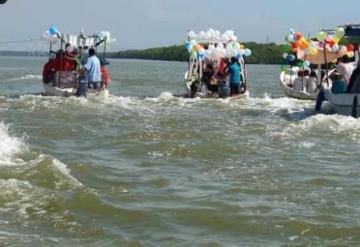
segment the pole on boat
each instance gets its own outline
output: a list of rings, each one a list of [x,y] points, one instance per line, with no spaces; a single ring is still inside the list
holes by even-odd
[[[247,91],[247,74],[245,60],[244,58],[241,58],[241,62],[243,69],[244,85],[244,93],[248,92]]]
[[[324,52],[324,57],[325,67],[326,75],[327,85],[330,86],[328,72],[328,65],[327,61],[326,48],[326,44],[325,41],[323,46]]]
[[[104,40],[104,45],[103,56],[104,60],[106,56],[107,42],[107,37],[105,37]]]

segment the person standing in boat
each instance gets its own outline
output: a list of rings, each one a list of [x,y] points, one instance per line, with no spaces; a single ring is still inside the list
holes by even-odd
[[[293,91],[296,92],[300,92],[304,91],[304,85],[306,85],[305,77],[305,73],[304,70],[300,70],[299,69],[298,74],[297,78],[294,80],[293,87]]]
[[[357,94],[360,93],[360,62],[359,60],[357,67],[353,72],[350,79],[346,92],[349,93]]]
[[[229,66],[227,74],[230,76],[230,96],[236,96],[240,94],[241,74],[241,69],[238,63],[238,59],[236,57],[232,57],[231,60],[230,66]]]
[[[306,92],[311,94],[316,92],[317,90],[318,81],[316,72],[315,71],[311,71],[310,74],[309,78],[306,79]]]
[[[85,64],[84,63],[85,75],[86,80],[88,83],[88,89],[92,88],[96,90],[99,89],[99,86],[102,80],[101,71],[101,67],[99,58],[96,56],[96,52],[94,48],[90,48],[88,53],[89,55]]]

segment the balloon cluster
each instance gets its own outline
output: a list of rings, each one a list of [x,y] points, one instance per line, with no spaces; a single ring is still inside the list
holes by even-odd
[[[211,28],[207,32],[203,31],[199,32],[198,34],[193,31],[188,31],[188,36],[191,40],[195,40],[201,42],[207,41],[206,42],[218,43],[223,42],[221,43],[237,42],[238,38],[233,30],[228,30],[226,31],[222,34],[219,30],[215,30]]]
[[[353,57],[354,55],[354,48],[351,44],[346,46],[344,45],[340,46],[339,44],[340,40],[344,37],[345,33],[345,29],[340,27],[336,29],[334,34],[329,36],[326,32],[322,31],[319,32],[316,37],[319,42],[319,46],[321,47],[325,47],[328,51],[336,52],[341,57],[346,55],[349,57]]]
[[[230,58],[233,57],[240,58],[243,56],[250,57],[252,53],[250,49],[246,49],[243,45],[239,43],[234,31],[229,30],[222,34],[218,31],[211,29],[206,32],[201,32],[197,34],[191,30],[188,34],[190,41],[185,42],[185,47],[190,54],[191,58],[200,60],[204,60],[206,58],[213,60],[217,60],[221,58],[226,57]],[[203,45],[204,43],[209,44],[206,50]]]
[[[61,34],[55,26],[51,26],[48,30],[43,33],[42,37],[47,40],[50,44],[53,44],[57,42],[60,38]]]

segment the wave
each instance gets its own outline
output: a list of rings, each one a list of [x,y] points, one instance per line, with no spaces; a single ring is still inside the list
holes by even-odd
[[[56,159],[48,155],[42,154],[35,154],[34,152],[30,152],[29,146],[25,143],[24,138],[11,136],[9,133],[9,126],[0,122],[0,167],[2,167],[3,172],[0,176],[0,178],[6,177],[7,178],[14,177],[12,172],[16,166],[17,171],[16,178],[21,178],[27,181],[34,182],[39,178],[43,179],[45,177],[48,184],[44,186],[55,187],[59,187],[59,185],[64,185],[77,188],[82,186],[81,182],[71,175],[71,172],[67,165]],[[27,180],[32,177],[32,180]]]
[[[42,80],[42,76],[41,75],[37,75],[29,74],[30,75],[26,75],[18,77],[14,77],[7,80],[7,81],[11,82],[15,81],[19,81],[34,80]]]
[[[21,163],[21,159],[16,158],[16,154],[17,154],[28,149],[24,142],[22,138],[15,137],[11,137],[9,134],[9,126],[4,124],[0,122],[0,166],[13,166],[18,164]]]

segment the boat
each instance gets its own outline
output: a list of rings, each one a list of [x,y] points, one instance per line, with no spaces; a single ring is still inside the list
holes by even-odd
[[[315,110],[320,112],[323,100],[327,101],[333,111],[337,114],[356,117],[354,118],[360,117],[360,94],[349,93],[341,94],[335,94],[329,89],[325,89],[322,97],[319,96]],[[344,35],[347,37],[360,37],[360,25],[345,25],[338,28],[344,28]],[[360,52],[358,48],[355,52],[355,63],[358,64],[359,62]]]
[[[332,110],[336,113],[342,115],[351,116],[356,118],[360,116],[360,94],[335,94],[331,92],[332,91],[328,89],[324,91],[325,95],[325,99],[328,101],[331,106]]]
[[[283,65],[280,75],[280,86],[286,96],[302,100],[316,100],[317,97],[320,91],[331,87],[331,81],[328,79],[333,71],[329,72],[328,63],[337,59],[339,55],[339,46],[338,44],[339,40],[328,37],[326,37],[326,41],[320,43],[318,38],[314,39],[305,39],[300,32],[296,32],[291,28],[286,38],[290,47],[289,53],[284,53],[283,57],[288,63],[288,65]],[[318,83],[316,91],[306,92],[305,79],[303,82],[302,91],[295,91],[292,86],[294,81],[298,78],[297,72],[301,70],[304,71],[311,71],[310,67],[318,69],[315,70]],[[324,78],[322,78],[322,66],[326,67],[325,71],[326,71]],[[320,36],[324,36],[323,31]]]
[[[65,35],[60,33],[55,27],[50,27],[42,36],[49,42],[50,46],[49,54],[54,53],[54,48],[60,51],[64,51],[64,46],[66,43],[66,50],[60,60],[60,68],[63,68],[64,59],[72,60],[74,64],[79,64],[75,67],[81,66],[87,55],[86,51],[91,48],[98,50],[103,45],[103,56],[98,58],[105,64],[109,64],[105,57],[106,55],[106,45],[114,40],[111,38],[110,33],[106,31],[101,32],[99,35],[86,36],[82,30],[79,35]],[[43,80],[43,87],[45,91],[45,95],[52,96],[65,97],[76,96],[79,82],[83,77],[78,72],[75,68],[74,69],[58,71],[52,74],[52,77],[49,81]],[[109,95],[109,89],[101,86],[99,89],[88,89],[86,94],[90,97],[100,97],[107,98]]]
[[[240,94],[235,97],[239,98],[247,94],[248,78],[245,60],[245,57],[251,56],[251,50],[246,48],[238,42],[238,38],[233,30],[229,30],[221,34],[221,32],[210,28],[207,32],[202,31],[197,34],[193,31],[188,31],[188,40],[185,44],[185,48],[189,51],[189,58],[188,67],[184,77],[186,91],[184,97],[193,98],[197,97],[202,98],[225,98],[230,97],[230,90],[229,83],[226,78],[225,71],[223,71],[222,78],[215,79],[215,76],[211,76],[212,79],[205,83],[204,76],[206,67],[210,65],[212,68],[212,73],[217,74],[226,67],[226,60],[233,58],[236,58],[241,70],[241,85]],[[211,90],[210,87],[216,88]]]

